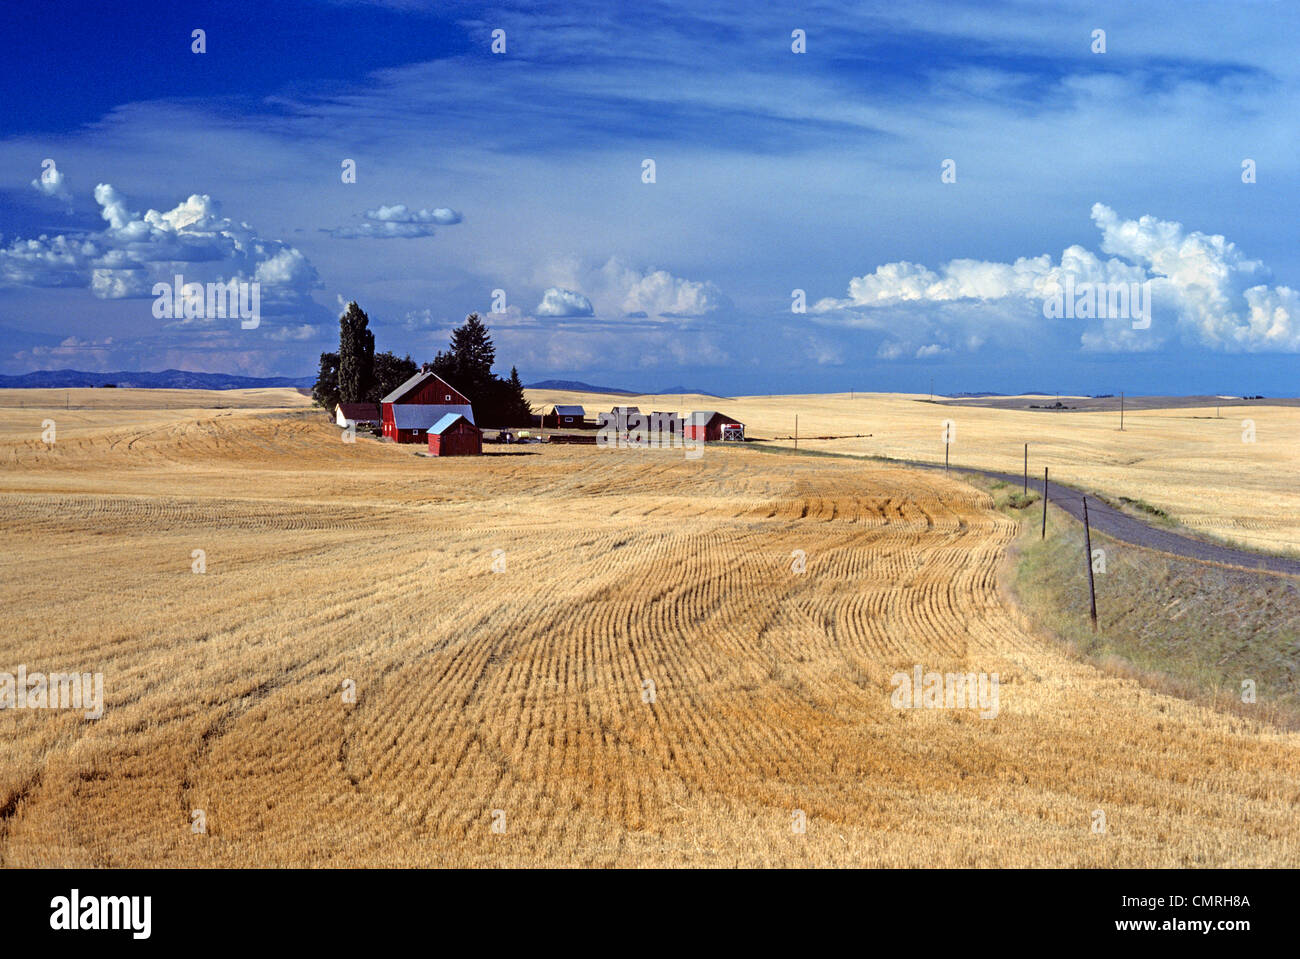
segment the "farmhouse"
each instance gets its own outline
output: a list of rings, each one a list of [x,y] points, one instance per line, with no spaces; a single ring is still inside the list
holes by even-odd
[[[379,424],[380,420],[379,405],[374,403],[340,403],[336,408],[336,422],[338,426],[346,428],[350,425]]]
[[[461,414],[447,413],[428,430],[428,449],[431,456],[482,455],[482,434],[478,427]]]
[[[424,371],[415,375],[399,386],[381,400],[382,432],[384,437],[399,443],[421,442],[432,427],[448,413],[459,414],[473,424],[474,418],[470,401],[435,373]]]
[[[543,426],[556,429],[564,427],[578,428],[584,425],[585,411],[582,406],[574,405],[556,405],[543,415]]]
[[[718,411],[695,411],[686,419],[685,434],[687,439],[710,441],[727,440],[744,441],[744,425],[734,419]]]

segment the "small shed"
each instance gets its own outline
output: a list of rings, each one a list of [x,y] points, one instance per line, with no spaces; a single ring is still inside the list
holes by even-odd
[[[585,415],[584,407],[577,405],[555,405],[543,416],[543,426],[554,429],[565,428],[579,428],[584,425]]]
[[[336,408],[336,422],[338,426],[346,428],[350,425],[378,424],[380,420],[379,404],[373,403],[340,403]]]
[[[640,414],[639,408],[634,406],[627,406],[619,407],[617,406],[612,408],[613,424],[620,432],[626,432],[629,428],[629,418]]]
[[[428,449],[431,456],[482,455],[482,434],[478,427],[461,414],[455,413],[447,413],[428,430]]]
[[[685,435],[687,439],[710,441],[729,440],[744,441],[744,424],[718,411],[695,411],[687,418],[685,426]]]

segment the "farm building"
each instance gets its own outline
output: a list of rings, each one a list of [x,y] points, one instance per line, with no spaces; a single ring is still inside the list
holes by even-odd
[[[426,371],[417,374],[399,386],[381,400],[382,430],[383,436],[399,443],[421,442],[431,428],[448,413],[462,415],[473,425],[474,419],[471,402],[435,373]]]
[[[687,439],[710,441],[729,440],[744,441],[744,425],[733,419],[717,411],[695,411],[686,419],[685,434]]]
[[[380,423],[380,416],[379,405],[374,403],[340,403],[336,408],[336,422],[339,427],[346,427],[350,425],[376,424]]]
[[[428,449],[431,456],[482,455],[482,434],[478,427],[461,414],[447,413],[428,430]]]
[[[543,426],[555,429],[566,427],[577,428],[584,425],[585,411],[582,406],[572,405],[555,405],[543,416]]]
[[[612,407],[613,422],[617,429],[625,432],[628,428],[628,420],[630,416],[639,414],[639,408],[634,406],[618,407]]]
[[[650,415],[650,430],[675,437],[684,437],[684,430],[685,420],[675,411],[653,411]]]

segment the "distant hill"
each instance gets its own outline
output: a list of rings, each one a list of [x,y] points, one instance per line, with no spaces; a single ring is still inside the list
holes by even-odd
[[[39,371],[18,375],[0,375],[0,388],[76,388],[99,387],[111,384],[120,388],[197,389],[217,390],[285,387],[292,388],[310,388],[315,381],[314,377],[252,377],[218,373],[205,373],[170,369],[157,372],[123,371],[109,372],[90,372],[64,369]]]
[[[721,398],[727,398],[722,395],[701,389],[689,388],[682,386],[672,386],[656,391],[653,395],[667,395],[671,394],[684,395],[700,395]]]
[[[633,391],[592,385],[578,381],[558,380],[546,380],[530,384],[526,384],[526,388],[531,389],[611,394],[616,395],[638,395]]]
[[[525,385],[529,389],[534,389],[577,392],[597,393],[628,396],[661,395],[700,395],[725,398],[718,394],[703,390],[678,386],[674,386],[653,391],[641,392],[615,388],[596,386],[579,381],[557,380],[547,380]]]

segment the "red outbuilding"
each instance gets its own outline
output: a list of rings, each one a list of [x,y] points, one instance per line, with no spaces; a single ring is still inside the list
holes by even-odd
[[[428,432],[428,449],[431,456],[482,455],[482,435],[478,428],[461,414],[447,413]]]
[[[711,441],[727,440],[744,441],[744,428],[743,424],[717,411],[695,411],[687,418],[685,424],[685,435],[687,439]]]
[[[461,415],[473,425],[474,417],[470,401],[435,373],[424,371],[415,375],[399,386],[381,400],[382,435],[398,443],[422,442],[436,423],[449,413]]]

